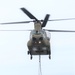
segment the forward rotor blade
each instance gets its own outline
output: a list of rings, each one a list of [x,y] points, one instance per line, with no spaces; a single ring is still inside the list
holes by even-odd
[[[0,30],[1,31],[33,31],[31,30]]]
[[[50,15],[48,13],[45,17],[45,18],[42,24],[42,27],[45,27],[49,18]]]
[[[59,21],[70,20],[75,20],[75,18],[68,18],[64,19],[59,19],[47,20],[50,21]]]
[[[33,21],[23,21],[21,22],[12,22],[4,23],[0,23],[1,24],[17,24],[26,23],[35,22]]]
[[[38,21],[38,19],[30,13],[27,9],[23,8],[20,9],[31,19],[36,19],[34,20]]]
[[[51,30],[45,29],[46,31],[53,32],[75,32],[75,31],[69,30]]]

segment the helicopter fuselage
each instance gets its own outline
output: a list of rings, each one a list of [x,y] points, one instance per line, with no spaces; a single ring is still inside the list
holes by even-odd
[[[27,44],[28,48],[29,49],[28,54],[33,55],[51,55],[50,44],[50,38],[48,37],[47,36],[46,32],[44,30],[40,29],[41,30],[32,30],[30,34],[30,38]]]

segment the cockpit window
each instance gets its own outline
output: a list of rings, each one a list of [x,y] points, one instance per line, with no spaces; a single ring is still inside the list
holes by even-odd
[[[34,30],[32,32],[31,30],[30,37],[31,39],[32,37],[32,35],[40,35],[40,33],[43,37],[44,38],[48,37],[47,36],[45,31],[43,30],[38,31]]]

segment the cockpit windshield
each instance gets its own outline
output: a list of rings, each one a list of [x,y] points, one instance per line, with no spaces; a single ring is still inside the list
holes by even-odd
[[[45,38],[48,36],[46,36],[46,32],[43,30],[38,31],[34,30],[32,32],[31,30],[30,36],[32,39],[32,35],[42,35],[44,39]]]

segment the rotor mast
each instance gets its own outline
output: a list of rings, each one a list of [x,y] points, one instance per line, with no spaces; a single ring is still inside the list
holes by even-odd
[[[39,31],[41,30],[41,22],[36,22],[38,21],[34,22],[34,30]]]

